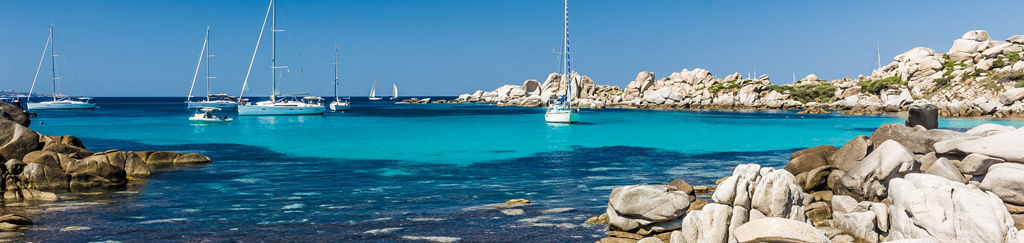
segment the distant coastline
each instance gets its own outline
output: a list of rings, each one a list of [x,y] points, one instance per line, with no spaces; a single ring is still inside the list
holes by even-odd
[[[954,41],[949,51],[942,53],[923,47],[917,47],[894,57],[890,63],[872,71],[871,75],[827,81],[811,74],[790,84],[774,85],[767,74],[748,78],[737,72],[720,79],[704,69],[684,70],[659,78],[652,72],[643,71],[623,89],[617,86],[595,84],[589,77],[574,73],[572,93],[574,103],[582,108],[599,109],[609,107],[649,109],[798,109],[808,113],[828,113],[832,110],[854,115],[874,114],[905,111],[913,104],[929,103],[938,106],[939,116],[952,117],[990,116],[998,118],[1024,115],[1024,35],[1015,35],[1003,41],[991,39],[987,31],[973,29]],[[492,91],[479,90],[471,94],[463,94],[453,100],[432,100],[408,99],[398,103],[490,103],[506,106],[541,107],[550,100],[565,94],[562,77],[551,73],[543,82],[533,79],[527,80],[521,85],[505,85]]]

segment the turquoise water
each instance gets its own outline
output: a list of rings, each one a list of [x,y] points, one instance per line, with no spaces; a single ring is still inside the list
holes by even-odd
[[[191,115],[179,98],[98,98],[99,109],[88,111],[41,111],[30,128],[48,135],[74,135],[80,137],[90,150],[164,150],[205,153],[215,161],[209,165],[157,169],[152,178],[114,192],[65,194],[69,199],[37,215],[37,223],[21,240],[116,241],[331,241],[350,242],[458,240],[465,242],[521,241],[536,242],[591,242],[607,234],[602,227],[583,224],[585,219],[603,213],[609,191],[620,185],[664,183],[681,178],[699,186],[731,173],[732,167],[740,163],[758,163],[782,167],[794,150],[825,144],[839,146],[857,135],[868,135],[880,124],[904,121],[899,116],[802,115],[792,111],[660,111],[623,109],[583,110],[583,123],[574,125],[545,124],[540,108],[497,107],[483,104],[396,105],[389,101],[354,100],[352,111],[318,116],[236,117],[233,124],[193,125],[185,119]],[[503,211],[486,206],[521,197],[535,202],[519,211]],[[989,121],[979,119],[942,119],[939,126],[963,130]],[[88,226],[90,230],[60,231],[69,226]],[[1020,127],[1024,122],[1007,120],[995,122]]]

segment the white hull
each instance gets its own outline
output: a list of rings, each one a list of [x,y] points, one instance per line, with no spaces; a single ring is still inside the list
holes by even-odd
[[[226,101],[221,102],[215,101],[210,102],[206,101],[188,101],[186,103],[189,108],[210,107],[219,108],[237,109],[239,103]]]
[[[346,104],[331,103],[330,105],[330,109],[333,111],[346,111],[350,109],[350,105]]]
[[[95,108],[96,103],[76,102],[56,102],[50,101],[52,102],[28,103],[27,106],[27,110],[47,110],[70,109],[91,109]]]
[[[580,116],[578,112],[562,111],[550,111],[545,114],[545,118],[546,122],[553,123],[575,123],[579,122]]]
[[[238,107],[239,115],[257,115],[255,116],[264,115],[305,115],[322,114],[327,111],[323,105],[317,106],[289,105],[243,105]]]
[[[371,100],[375,100],[374,101],[383,99],[380,97],[370,97],[367,99]]]
[[[228,123],[233,122],[233,118],[208,118],[194,117],[190,117],[189,119],[192,123],[201,124],[205,124],[224,123]]]

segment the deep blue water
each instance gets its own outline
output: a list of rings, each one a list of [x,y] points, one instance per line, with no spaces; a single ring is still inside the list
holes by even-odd
[[[138,181],[121,190],[63,194],[63,202],[6,208],[25,211],[37,222],[18,241],[223,242],[382,242],[423,242],[453,240],[468,242],[592,242],[606,235],[604,227],[584,224],[585,219],[604,213],[608,193],[616,186],[635,184],[662,184],[679,178],[696,185],[709,185],[743,162],[779,167],[787,163],[789,154],[799,149],[824,144],[839,146],[856,135],[869,134],[880,124],[903,121],[899,116],[800,115],[793,111],[656,111],[623,109],[583,110],[584,123],[571,126],[544,124],[540,108],[497,107],[483,104],[396,105],[389,101],[372,102],[356,97],[351,112],[309,116],[273,117],[240,117],[223,111],[237,120],[231,125],[191,125],[186,119],[192,112],[184,108],[183,98],[96,98],[101,108],[88,111],[41,111],[30,128],[48,135],[76,135],[93,151],[118,149],[131,151],[160,150],[203,153],[215,161],[208,165],[157,168],[150,179]],[[504,211],[487,206],[518,198],[530,199],[534,204]],[[939,124],[949,128],[968,128],[987,121],[971,119],[943,120]],[[1018,121],[996,121],[1017,126],[1024,124]],[[68,230],[70,226],[86,226],[86,230]]]

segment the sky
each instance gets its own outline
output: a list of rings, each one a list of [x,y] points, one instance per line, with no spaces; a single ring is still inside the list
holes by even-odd
[[[792,1],[570,0],[569,13],[574,70],[591,77],[596,83],[624,87],[642,71],[653,71],[659,78],[684,69],[705,68],[720,78],[735,72],[769,74],[775,84],[792,83],[794,72],[798,79],[812,73],[827,80],[868,75],[876,65],[876,47],[886,65],[894,56],[921,45],[946,53],[954,40],[970,30],[985,29],[998,41],[1024,32],[1019,17],[1024,1]],[[557,55],[550,52],[561,44],[563,1],[548,0],[279,0],[277,10],[279,34],[277,38],[277,65],[288,66],[278,83],[281,93],[309,92],[315,95],[333,96],[334,44],[340,45],[339,62],[340,95],[365,96],[376,79],[379,95],[389,95],[392,82],[399,87],[402,96],[453,95],[493,89],[505,84],[521,84],[528,79],[542,79],[559,68]],[[210,46],[213,93],[239,94],[269,1],[229,0],[191,1],[83,0],[0,0],[0,90],[29,91],[52,23],[54,27],[58,69],[64,79],[60,85],[64,94],[95,96],[184,96],[188,93],[207,26],[211,28]],[[270,38],[266,35],[253,64],[247,96],[264,96],[270,94]],[[49,93],[51,89],[49,59],[44,60],[34,92]],[[195,93],[204,94],[204,72],[200,72]]]

